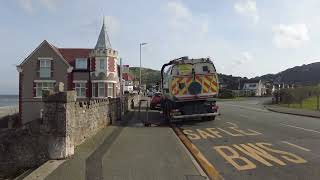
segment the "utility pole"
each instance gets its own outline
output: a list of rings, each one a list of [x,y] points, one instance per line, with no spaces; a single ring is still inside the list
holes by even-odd
[[[123,74],[123,71],[122,58],[120,58],[120,101],[121,107],[120,105],[121,118],[124,113],[124,106],[123,91],[123,76],[122,78]]]
[[[141,61],[142,51],[141,53],[142,46],[148,44],[146,43],[141,43],[139,44],[140,46],[140,65],[139,74],[140,78],[139,79],[139,94],[140,94],[142,82],[142,78],[141,80],[142,77],[141,70]]]

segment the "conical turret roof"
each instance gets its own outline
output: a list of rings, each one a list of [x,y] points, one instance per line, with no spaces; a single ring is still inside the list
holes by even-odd
[[[109,37],[106,29],[104,17],[103,19],[103,23],[98,39],[96,44],[95,49],[106,49],[111,48],[111,45]]]

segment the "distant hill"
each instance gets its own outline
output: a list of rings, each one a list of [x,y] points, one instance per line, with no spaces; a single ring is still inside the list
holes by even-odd
[[[155,70],[147,68],[141,68],[142,79],[142,83],[146,83],[148,85],[159,83],[160,84],[161,79],[161,75],[159,70]],[[129,69],[129,73],[137,80],[139,80],[139,67],[130,67]]]
[[[290,68],[276,74],[268,74],[258,77],[253,78],[255,79],[260,79],[264,81],[270,81],[276,83],[284,83],[300,85],[315,85],[320,83],[320,62],[317,62],[313,63],[300,66],[296,66],[292,68]]]
[[[316,62],[314,63],[308,64],[300,66],[296,66],[285,70],[276,74],[268,74],[261,76],[255,77],[250,80],[260,79],[265,82],[276,83],[283,83],[301,85],[313,85],[320,84],[320,62]],[[248,80],[248,78],[244,77],[235,76],[218,73],[219,81],[220,83],[225,85],[225,88],[230,89],[238,89],[239,83],[239,79],[241,83],[242,82]],[[160,71],[146,68],[142,68],[142,81],[148,84],[160,83],[161,79]],[[130,73],[139,80],[139,67],[130,67]]]

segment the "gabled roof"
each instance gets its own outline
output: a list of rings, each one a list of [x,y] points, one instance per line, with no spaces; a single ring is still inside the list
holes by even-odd
[[[110,48],[111,50],[111,45],[109,37],[107,33],[107,32],[106,28],[105,23],[103,18],[103,23],[98,39],[96,44],[95,49],[108,49]]]
[[[54,52],[59,56],[60,56],[64,63],[65,63],[69,66],[70,66],[70,62],[69,64],[64,57],[62,55],[58,49],[58,48],[48,42],[49,41],[44,40],[29,56],[25,59],[24,60],[21,64],[16,67],[18,67],[22,66],[25,63],[30,59],[30,56],[31,58],[33,54],[38,51],[39,48],[46,44],[50,46],[48,47],[51,47]]]
[[[89,57],[89,53],[93,50],[91,49],[79,48],[58,48],[59,51],[67,62],[70,64],[72,64],[76,58],[87,58]]]

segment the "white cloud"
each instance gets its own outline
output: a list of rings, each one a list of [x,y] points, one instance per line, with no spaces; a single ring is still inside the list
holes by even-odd
[[[253,0],[242,0],[234,4],[234,9],[235,9],[237,13],[247,16],[253,19],[254,23],[257,23],[259,20],[259,15],[258,10],[256,4],[257,3]]]
[[[25,10],[26,12],[31,13],[33,12],[32,0],[19,0],[19,4],[21,8]]]
[[[198,15],[193,14],[189,8],[185,6],[182,2],[175,1],[171,1],[167,3],[167,9],[169,13],[170,17],[170,21],[168,22],[172,25],[171,26],[179,30],[184,32],[188,32],[193,29],[194,30],[195,29],[202,34],[208,33],[209,29],[209,22],[207,16],[203,15],[204,14]]]
[[[57,6],[59,0],[39,0],[42,5],[49,10],[53,11],[56,10]]]
[[[209,29],[209,24],[208,20],[204,20],[201,24],[201,32],[204,33],[208,33]]]
[[[117,33],[118,32],[120,23],[119,22],[114,16],[105,16],[105,23],[108,33],[112,34],[112,35]]]
[[[250,54],[252,53],[246,52],[242,52],[239,56],[239,57],[234,58],[234,60],[232,64],[233,65],[240,65],[250,62],[253,58],[254,57]]]
[[[174,17],[175,19],[190,20],[192,17],[192,15],[189,9],[182,4],[183,3],[177,2],[168,2],[167,7],[168,5],[169,10],[174,13]]]
[[[303,43],[309,40],[309,35],[307,26],[304,24],[295,24],[287,25],[282,24],[275,26],[272,28],[273,32],[274,35],[273,40],[274,45],[278,48],[297,48],[301,46],[302,46]]]
[[[60,2],[62,0],[19,0],[19,4],[22,9],[23,9],[28,13],[33,13],[36,8],[37,10],[36,6],[40,5],[39,4],[46,9],[52,11],[56,10],[57,6]]]

